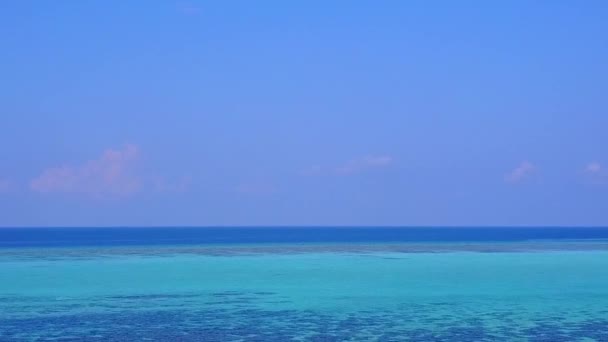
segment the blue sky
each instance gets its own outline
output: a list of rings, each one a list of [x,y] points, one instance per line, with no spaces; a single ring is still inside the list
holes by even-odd
[[[128,1],[5,1],[0,4],[0,76],[0,226],[209,225],[608,225],[608,35],[608,4],[604,1]]]

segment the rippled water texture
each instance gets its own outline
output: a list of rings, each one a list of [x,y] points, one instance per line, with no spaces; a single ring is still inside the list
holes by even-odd
[[[608,250],[606,242],[599,240],[577,241],[398,243],[280,244],[236,245],[126,246],[39,248],[25,247],[0,249],[0,341],[401,341],[608,341]]]

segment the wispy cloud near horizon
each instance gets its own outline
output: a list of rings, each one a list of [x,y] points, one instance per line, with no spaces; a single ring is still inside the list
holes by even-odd
[[[505,181],[512,183],[519,183],[528,178],[532,176],[537,169],[536,165],[535,165],[528,161],[522,162],[505,176]]]
[[[601,164],[597,162],[591,162],[587,164],[584,171],[590,174],[595,174],[599,173],[603,171]]]
[[[608,171],[599,162],[593,161],[595,162],[590,162],[584,167],[584,172],[588,180],[595,184],[605,185],[608,184]]]
[[[39,193],[65,193],[82,194],[95,197],[118,196],[126,196],[133,195],[141,189],[142,181],[135,173],[133,169],[140,156],[139,146],[128,144],[120,149],[106,149],[99,158],[88,161],[80,165],[65,165],[46,169],[37,177],[30,181],[30,189]]]

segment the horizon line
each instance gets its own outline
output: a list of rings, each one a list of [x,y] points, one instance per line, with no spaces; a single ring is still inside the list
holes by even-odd
[[[236,228],[241,228],[260,229],[267,228],[304,229],[309,228],[313,229],[332,228],[353,228],[357,229],[374,228],[408,229],[415,228],[469,228],[474,229],[483,228],[488,229],[511,228],[521,229],[530,228],[608,228],[608,225],[148,225],[111,225],[105,226],[83,225],[84,226],[74,225],[65,226],[57,225],[47,226],[0,226],[0,229],[97,229],[178,229],[182,228],[191,229]]]

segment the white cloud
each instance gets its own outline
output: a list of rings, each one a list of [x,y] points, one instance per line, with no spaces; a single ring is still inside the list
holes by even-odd
[[[118,150],[106,149],[99,158],[84,163],[80,165],[67,165],[48,168],[30,182],[30,188],[34,191],[41,193],[77,193],[95,196],[129,196],[140,190],[142,181],[133,169],[135,164],[139,158],[139,147],[129,144]]]
[[[597,162],[589,162],[585,168],[585,170],[586,172],[592,174],[597,174],[603,171],[602,165]]]
[[[530,177],[537,169],[535,165],[527,161],[521,163],[506,175],[505,180],[511,183],[518,183]]]
[[[604,185],[608,184],[608,171],[598,162],[590,162],[585,166],[584,170],[584,174],[587,180],[594,184],[600,185]]]

